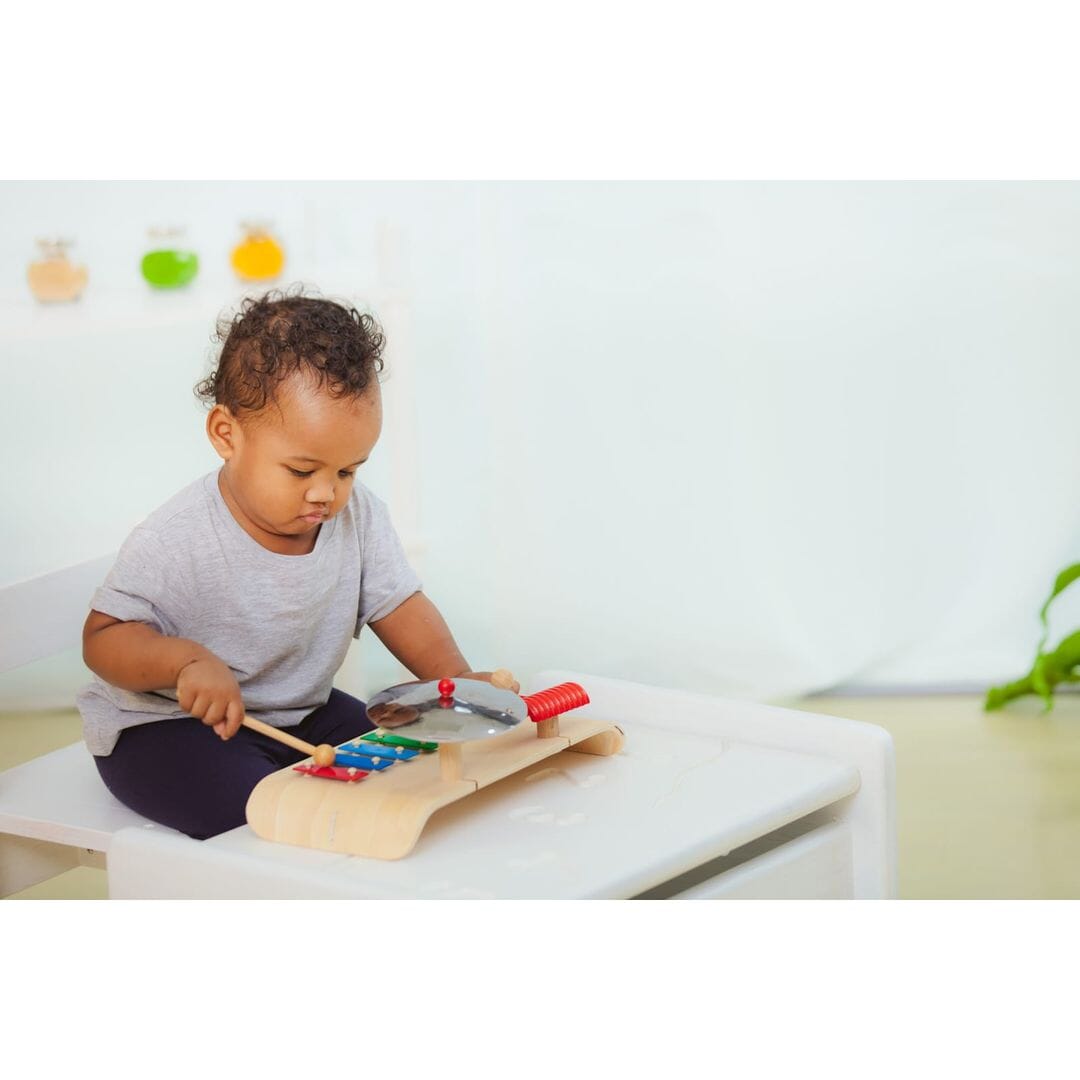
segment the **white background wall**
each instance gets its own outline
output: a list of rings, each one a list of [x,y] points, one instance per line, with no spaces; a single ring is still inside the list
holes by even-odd
[[[5,470],[0,481],[0,584],[111,550],[133,524],[186,482],[215,465],[190,387],[207,370],[214,317],[239,297],[226,260],[245,216],[272,217],[290,255],[285,276],[375,307],[388,286],[407,289],[413,418],[423,578],[475,666],[564,667],[708,692],[765,698],[848,683],[890,686],[987,684],[1026,670],[1038,636],[1036,613],[1060,567],[1080,557],[1078,392],[1080,186],[1074,183],[779,183],[313,184],[11,183],[0,185],[0,332]],[[92,278],[82,302],[66,309],[36,306],[23,281],[36,235],[73,234]],[[183,223],[204,267],[186,293],[153,294],[137,275],[148,225]],[[0,681],[0,706],[43,700],[83,678],[72,657],[64,669],[35,667]],[[342,686],[366,693],[398,676],[385,654],[366,641],[342,673]],[[386,440],[367,481],[395,505]],[[1080,599],[1066,595],[1054,620],[1055,634],[1080,626]],[[393,394],[393,340],[387,394]]]

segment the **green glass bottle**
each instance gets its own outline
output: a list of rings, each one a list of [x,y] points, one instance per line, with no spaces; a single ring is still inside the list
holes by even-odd
[[[149,233],[152,249],[143,256],[141,263],[141,274],[153,288],[168,289],[183,287],[190,283],[197,275],[199,262],[197,254],[182,247],[181,240],[184,230],[172,228],[163,230],[153,228]]]

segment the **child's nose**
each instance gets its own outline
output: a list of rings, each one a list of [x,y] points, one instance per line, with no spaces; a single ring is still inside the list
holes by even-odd
[[[334,490],[333,485],[327,482],[321,482],[312,486],[306,493],[306,498],[308,502],[320,504],[332,502],[334,497]]]

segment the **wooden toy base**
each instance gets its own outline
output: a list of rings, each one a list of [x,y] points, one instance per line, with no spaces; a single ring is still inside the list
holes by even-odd
[[[457,744],[461,749],[461,779],[443,780],[438,753],[424,754],[353,784],[299,774],[290,767],[264,778],[253,790],[246,807],[247,821],[259,838],[340,853],[386,859],[402,858],[412,850],[429,818],[437,810],[530,765],[565,750],[604,756],[616,753],[623,744],[623,734],[615,724],[567,715],[559,717],[559,735],[540,739],[533,723],[525,723],[497,738]]]

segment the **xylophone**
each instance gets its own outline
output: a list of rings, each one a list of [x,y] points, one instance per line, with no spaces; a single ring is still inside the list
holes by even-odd
[[[246,806],[248,824],[263,839],[348,854],[394,860],[410,853],[433,812],[534,763],[564,750],[601,755],[615,754],[623,745],[623,733],[615,724],[565,714],[590,702],[586,691],[572,682],[522,697],[509,690],[513,677],[501,670],[488,682],[465,679],[400,684],[371,697],[366,710],[378,729],[334,750],[331,764],[325,747],[306,747],[313,760],[270,774],[255,787]]]

